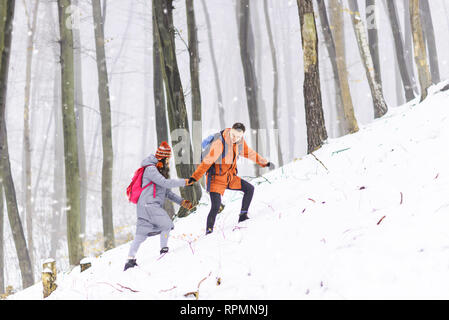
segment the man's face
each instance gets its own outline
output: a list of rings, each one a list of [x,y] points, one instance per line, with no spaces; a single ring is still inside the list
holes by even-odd
[[[242,139],[244,132],[240,130],[231,129],[230,132],[230,134],[231,142],[235,144],[236,143],[237,143]]]

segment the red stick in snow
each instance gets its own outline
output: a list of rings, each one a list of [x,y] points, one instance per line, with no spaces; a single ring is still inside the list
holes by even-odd
[[[383,216],[377,223],[378,226],[386,216]]]

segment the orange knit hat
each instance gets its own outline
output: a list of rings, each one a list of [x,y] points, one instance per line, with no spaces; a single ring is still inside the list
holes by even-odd
[[[156,151],[155,157],[160,160],[161,159],[166,158],[170,158],[171,156],[171,148],[166,141],[163,141]]]

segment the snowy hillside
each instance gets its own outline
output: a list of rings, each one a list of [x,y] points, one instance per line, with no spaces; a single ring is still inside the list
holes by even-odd
[[[92,260],[92,267],[81,274],[78,266],[72,272],[58,275],[58,288],[48,299],[196,299],[189,292],[199,291],[199,299],[449,299],[449,293],[449,150],[449,91],[437,92],[443,84],[431,88],[431,96],[419,105],[410,104],[391,109],[387,115],[362,128],[358,133],[330,141],[313,155],[309,155],[251,181],[256,187],[248,221],[236,226],[242,197],[241,193],[226,191],[224,198],[225,210],[218,215],[214,233],[204,237],[206,218],[209,210],[208,195],[204,195],[198,211],[187,218],[177,220],[169,242],[170,252],[159,260],[159,237],[149,238],[141,247],[137,255],[138,268],[122,272],[129,246],[129,242]],[[42,299],[42,284],[37,284],[8,298],[10,299]]]

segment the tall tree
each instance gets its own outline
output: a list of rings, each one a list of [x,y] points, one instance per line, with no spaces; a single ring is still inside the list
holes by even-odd
[[[273,87],[273,108],[272,106],[273,114],[273,118],[274,128],[277,140],[276,142],[279,166],[283,166],[284,161],[283,160],[279,130],[280,129],[279,122],[279,107],[278,103],[279,87],[279,76],[278,71],[277,56],[273,36],[267,0],[264,0],[264,14],[266,23],[269,42],[271,55],[272,59],[273,77],[274,82]]]
[[[154,16],[156,23],[156,30],[162,69],[162,73],[166,90],[168,117],[170,129],[172,133],[172,142],[174,136],[179,140],[177,144],[173,146],[177,173],[178,177],[188,177],[194,172],[193,153],[190,139],[189,126],[183,90],[176,55],[173,20],[173,11],[172,0],[165,0],[161,1],[154,1]],[[180,189],[181,195],[184,199],[189,199],[195,206],[201,198],[201,188],[197,183],[194,186]],[[181,207],[178,216],[181,217],[187,215],[187,210]]]
[[[254,52],[251,51],[255,49],[251,44],[254,38],[250,26],[250,13],[249,0],[242,0],[237,3],[238,15],[238,24],[239,36],[240,52],[243,69],[247,102],[252,138],[256,150],[260,152],[259,147],[260,144],[258,131],[261,127],[260,112],[258,104],[258,100],[259,96],[257,80],[255,69]],[[255,166],[256,176],[258,176],[260,172],[259,166]]]
[[[407,67],[406,54],[401,34],[401,30],[397,13],[396,5],[395,1],[390,1],[386,0],[385,2],[387,7],[388,16],[390,21],[390,25],[392,30],[395,46],[395,52],[402,81],[404,90],[405,97],[407,102],[415,98],[412,81]]]
[[[71,0],[58,0],[58,11],[60,35],[61,89],[61,101],[63,124],[64,149],[66,196],[67,206],[66,212],[67,216],[67,236],[70,265],[78,265],[83,255],[83,246],[80,237],[80,180],[76,126],[75,111],[74,80],[74,64],[73,35],[70,23],[71,19]]]
[[[218,104],[218,114],[219,118],[220,128],[225,128],[225,119],[223,101],[222,93],[221,88],[220,81],[214,47],[213,43],[212,28],[208,11],[205,0],[201,0],[204,12],[206,23],[208,39],[208,43],[211,56],[212,64],[214,75],[216,92],[217,96]]]
[[[19,213],[15,189],[13,181],[9,156],[6,123],[6,110],[7,94],[8,76],[11,47],[15,2],[14,0],[0,1],[0,53],[1,57],[0,66],[0,181],[3,185],[7,208],[9,221],[11,228],[19,263],[22,279],[22,284],[24,288],[28,287],[34,284],[34,279],[31,262]]]
[[[157,143],[158,147],[163,141],[169,141],[169,138],[167,122],[167,114],[166,103],[164,93],[164,85],[161,66],[160,51],[157,38],[157,30],[156,21],[154,17],[154,9],[152,9],[152,25],[153,47],[152,53],[153,63],[153,85],[154,107],[156,122],[156,129]],[[174,203],[167,199],[164,204],[164,208],[172,220],[175,216]],[[152,6],[154,6],[154,1],[152,1]]]
[[[102,133],[103,164],[102,167],[102,217],[103,223],[104,245],[105,250],[115,247],[114,231],[113,224],[112,195],[113,154],[111,119],[111,109],[109,87],[105,48],[104,44],[105,42],[103,20],[101,10],[101,4],[100,0],[92,0],[92,5],[94,24],[96,51],[98,79],[99,83],[98,88],[100,110]]]
[[[318,40],[312,0],[297,0],[300,23],[302,41],[304,72],[304,79],[303,90],[306,115],[308,150],[309,154],[321,147],[323,143],[328,137],[325,126],[321,95],[318,58]]]
[[[434,84],[440,82],[440,74],[438,62],[438,58],[436,44],[435,36],[432,18],[431,12],[428,0],[420,0],[420,8],[421,18],[425,40],[427,45],[429,57],[430,69],[432,81]]]
[[[26,3],[24,1],[27,20],[27,43],[25,81],[24,104],[24,116],[23,145],[23,160],[24,160],[22,173],[24,174],[24,200],[26,221],[27,237],[27,241],[32,265],[34,265],[33,223],[33,203],[32,192],[31,151],[30,122],[30,105],[32,66],[34,54],[34,44],[37,27],[38,11],[40,0],[36,0],[30,13]]]
[[[376,0],[366,0],[365,5],[366,3],[366,11],[367,31],[369,47],[371,54],[373,62],[374,69],[376,81],[380,84],[382,84],[381,77],[379,50],[378,31],[377,27],[376,10]]]
[[[419,94],[419,90],[416,77],[415,78],[414,63],[413,42],[411,22],[410,19],[410,0],[404,0],[404,8],[403,12],[404,16],[404,52],[407,69],[409,74],[415,96]],[[391,2],[390,0],[386,2]]]
[[[337,96],[341,99],[341,103],[337,103],[337,108],[343,108],[343,110],[337,110],[337,114],[341,114],[338,120],[344,134],[357,132],[359,130],[357,121],[355,116],[354,111],[347,74],[344,53],[344,43],[341,41],[343,29],[341,16],[341,12],[336,13],[339,17],[336,16],[334,20],[335,23],[332,27],[340,37],[338,44],[338,52],[337,49],[337,45],[334,41],[334,39],[327,15],[327,12],[324,0],[317,0],[322,29],[330,59],[335,79],[335,86],[338,93]]]
[[[188,47],[190,62],[191,92],[192,124],[192,137],[194,157],[194,161],[199,161],[202,149],[201,147],[202,135],[202,114],[201,97],[199,75],[199,59],[198,41],[197,28],[195,19],[194,0],[186,0],[186,9],[188,32]]]
[[[373,101],[374,111],[374,117],[377,118],[381,117],[389,110],[383,96],[381,83],[379,83],[376,79],[373,60],[371,55],[363,21],[360,16],[357,0],[348,0],[352,23],[360,54],[368,81]]]
[[[426,50],[419,11],[419,0],[410,0],[410,18],[412,29],[414,52],[415,64],[417,68],[418,72],[421,94],[420,101],[424,100],[427,96],[428,92],[427,91],[431,84],[431,76],[428,63]]]
[[[0,183],[0,294],[3,294],[5,291],[5,286],[4,267],[4,203],[3,190],[3,186],[1,182]]]
[[[80,215],[81,219],[80,232],[85,235],[86,229],[86,222],[87,218],[86,214],[87,196],[87,176],[86,159],[85,148],[84,125],[84,106],[83,97],[82,74],[83,76],[82,67],[82,57],[81,53],[82,49],[81,37],[79,27],[73,28],[74,48],[74,66],[75,88],[75,110],[77,130],[79,163],[80,173]],[[79,4],[79,0],[73,0],[72,5],[76,8]],[[79,12],[74,12],[74,14],[79,14]]]

